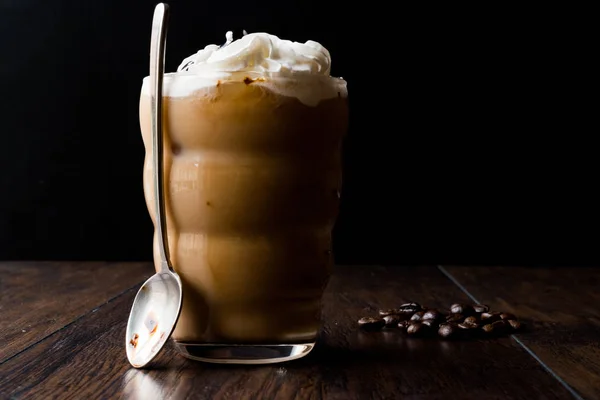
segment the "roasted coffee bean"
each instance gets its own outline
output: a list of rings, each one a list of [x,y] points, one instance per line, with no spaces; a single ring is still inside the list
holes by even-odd
[[[452,304],[450,308],[450,312],[453,314],[462,314],[463,309],[463,305],[458,303],[454,304]]]
[[[417,303],[405,303],[400,306],[399,309],[401,313],[414,313],[422,310],[422,307]]]
[[[421,310],[421,306],[419,303],[413,302],[409,302],[401,305],[400,308],[415,308]]]
[[[451,324],[446,323],[441,325],[440,326],[438,330],[438,335],[442,337],[443,338],[451,338],[457,336],[457,332],[455,327]]]
[[[442,315],[439,311],[435,309],[430,309],[432,310],[428,310],[423,314],[422,319],[434,320],[438,320],[442,319]]]
[[[422,334],[424,330],[424,326],[422,323],[418,322],[412,322],[408,325],[407,329],[407,333],[410,335],[415,336]]]
[[[471,305],[456,303],[450,307],[450,312],[453,313],[458,314],[462,314],[466,316],[468,316],[474,313],[474,309]]]
[[[500,317],[501,313],[497,312],[491,312],[493,313],[485,312],[487,313],[482,313],[480,317],[482,322],[488,323],[492,323],[500,319]]]
[[[477,327],[477,325],[469,324],[463,322],[457,325],[460,329],[467,330],[476,329]]]
[[[507,330],[512,326],[509,321],[510,320],[497,320],[493,322],[483,325],[481,329],[487,334],[499,334],[506,333]]]
[[[383,317],[385,316],[392,315],[398,315],[402,318],[406,318],[410,317],[411,314],[412,316],[412,312],[407,312],[406,309],[394,308],[396,309],[393,309],[379,310],[379,315]]]
[[[483,320],[487,320],[491,318],[492,318],[493,314],[489,312],[485,312],[481,313],[480,317],[483,322]]]
[[[508,325],[506,321],[504,320],[500,320],[496,321],[491,324],[495,333],[502,333],[505,331],[506,331]]]
[[[482,331],[487,334],[492,334],[494,331],[494,326],[493,328],[492,324],[485,324],[487,325],[483,325],[481,328]]]
[[[379,313],[380,316],[397,315],[401,313],[402,312],[398,309],[389,309],[385,310],[380,310]]]
[[[509,313],[501,313],[500,315],[500,319],[505,320],[516,320],[516,318],[513,314]]]
[[[402,320],[404,321],[400,321],[397,326],[403,331],[406,332],[407,327],[410,325],[410,322],[406,320]]]
[[[472,316],[465,318],[463,322],[465,324],[478,326],[479,324],[479,322],[477,318],[478,317]]]
[[[451,313],[453,314],[450,314],[445,318],[447,322],[449,322],[460,323],[464,321],[465,317],[461,314]]]
[[[423,319],[424,312],[423,311],[419,311],[415,313],[414,313],[410,319],[412,321],[419,321]]]
[[[381,329],[386,323],[384,319],[383,318],[363,317],[358,322],[359,326],[364,329],[369,330],[374,330]]]
[[[400,315],[392,314],[390,315],[386,315],[383,319],[385,322],[385,326],[398,326],[398,323],[402,321],[403,321],[403,319]]]
[[[481,304],[477,304],[473,306],[474,311],[477,313],[485,313],[489,312],[489,306],[487,305]]]
[[[429,328],[437,328],[438,324],[437,320],[431,319],[420,320],[421,323]]]
[[[517,331],[521,328],[521,323],[517,320],[513,319],[509,319],[508,322],[508,323],[512,329],[512,330]]]

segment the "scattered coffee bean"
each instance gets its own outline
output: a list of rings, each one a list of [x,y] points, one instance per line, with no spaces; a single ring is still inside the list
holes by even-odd
[[[423,311],[419,311],[415,313],[414,313],[410,319],[412,321],[419,321],[423,319],[424,312]]]
[[[408,327],[410,324],[410,322],[406,320],[402,320],[404,321],[400,321],[397,326],[403,331],[405,332]]]
[[[465,318],[463,322],[464,324],[478,326],[479,324],[478,318],[474,316],[470,316],[466,318]]]
[[[491,312],[493,313],[488,312],[480,314],[481,320],[487,323],[492,323],[500,319],[500,314],[502,313],[496,312]]]
[[[407,334],[415,336],[423,333],[424,329],[424,325],[422,323],[418,322],[411,322],[407,328]]]
[[[475,312],[474,311],[473,307],[471,305],[456,303],[450,307],[450,313],[461,314],[468,316]]]
[[[506,330],[507,326],[507,322],[503,320],[499,320],[497,321],[496,321],[491,324],[495,333],[502,333]]]
[[[492,318],[493,314],[489,312],[482,312],[480,316],[481,320],[487,320],[491,318]]]
[[[509,318],[508,323],[512,329],[512,330],[517,331],[521,328],[521,323],[517,320],[513,319],[510,319]]]
[[[491,325],[493,324],[485,324],[487,325],[483,325],[482,328],[481,328],[484,333],[489,334],[493,333],[494,329],[495,328]]]
[[[438,330],[438,335],[442,337],[443,338],[450,338],[456,336],[456,331],[455,327],[451,324],[446,323],[441,325],[440,326]]]
[[[400,315],[394,314],[390,314],[392,315],[386,315],[383,319],[385,322],[385,326],[398,326],[398,323],[402,321],[403,319]]]
[[[453,313],[446,316],[446,321],[449,322],[459,323],[464,321],[465,317],[461,314]]]
[[[422,310],[422,307],[417,303],[405,303],[400,306],[399,309],[401,313],[414,313]]]
[[[432,319],[426,319],[420,321],[423,325],[429,328],[436,329],[437,329],[438,325],[438,323],[436,320]]]
[[[421,309],[421,305],[419,303],[413,302],[408,302],[401,305],[400,308],[416,308],[420,310]]]
[[[516,318],[513,314],[509,313],[501,313],[500,315],[500,319],[505,320],[515,320]]]
[[[376,330],[381,328],[385,325],[386,321],[382,318],[364,317],[358,321],[359,326],[364,329],[369,330]]]
[[[460,329],[469,330],[478,328],[477,327],[477,325],[469,324],[463,322],[457,325]]]
[[[441,313],[438,310],[434,309],[430,309],[432,310],[428,310],[423,314],[422,319],[433,320],[440,320],[442,317]]]
[[[462,314],[463,309],[463,305],[458,303],[454,304],[452,304],[450,308],[450,312],[454,314]]]
[[[380,310],[379,313],[380,316],[397,315],[401,313],[402,312],[398,309],[389,309],[385,310]]]
[[[485,313],[489,312],[489,306],[487,305],[481,304],[477,304],[473,306],[474,311],[477,313]]]

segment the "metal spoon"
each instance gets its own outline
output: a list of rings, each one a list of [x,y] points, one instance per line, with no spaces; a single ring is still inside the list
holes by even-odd
[[[155,8],[152,26],[150,57],[150,87],[152,110],[152,126],[155,203],[155,226],[158,242],[160,261],[160,271],[145,282],[139,290],[133,303],[128,322],[126,334],[126,348],[127,358],[133,367],[140,368],[149,363],[160,351],[170,336],[181,311],[182,299],[182,285],[170,262],[167,240],[166,221],[164,198],[164,177],[162,107],[162,94],[166,29],[169,11],[168,4],[160,3]]]

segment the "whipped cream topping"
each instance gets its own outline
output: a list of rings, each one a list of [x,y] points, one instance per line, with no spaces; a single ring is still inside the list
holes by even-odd
[[[346,83],[343,79],[330,77],[331,59],[329,51],[319,43],[310,40],[304,43],[295,42],[280,39],[276,36],[266,33],[256,33],[246,34],[238,40],[233,40],[233,32],[227,32],[225,44],[220,46],[212,44],[183,60],[176,73],[165,74],[164,79],[163,95],[171,97],[184,97],[202,91],[212,94],[217,88],[218,84],[229,81],[242,81],[248,76],[253,79],[258,78],[252,85],[261,86],[285,96],[294,97],[306,105],[315,106],[322,100],[339,96],[347,97]],[[149,94],[149,78],[145,77],[141,93]]]
[[[209,45],[195,54],[185,59],[179,67],[178,71],[196,72],[209,71],[238,72],[244,71],[277,73],[281,75],[308,74],[313,74],[329,76],[330,72],[331,60],[329,51],[319,43],[310,40],[305,43],[294,42],[280,39],[276,36],[266,33],[257,33],[247,34],[234,42],[232,32],[227,32],[226,37],[227,41],[223,46]]]

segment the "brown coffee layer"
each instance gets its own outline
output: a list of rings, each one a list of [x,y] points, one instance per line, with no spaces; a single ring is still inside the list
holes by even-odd
[[[340,145],[347,128],[347,105],[345,97],[325,100],[315,107],[306,106],[294,98],[278,95],[265,88],[241,82],[226,82],[209,92],[199,92],[187,97],[165,98],[165,170],[168,188],[166,196],[167,222],[171,259],[184,284],[184,306],[173,336],[176,340],[197,342],[246,343],[295,343],[315,339],[320,323],[320,300],[332,268],[331,230],[337,216],[341,179]],[[148,210],[153,210],[150,115],[149,98],[142,95],[140,103],[140,120],[147,157],[144,166],[144,188]]]

